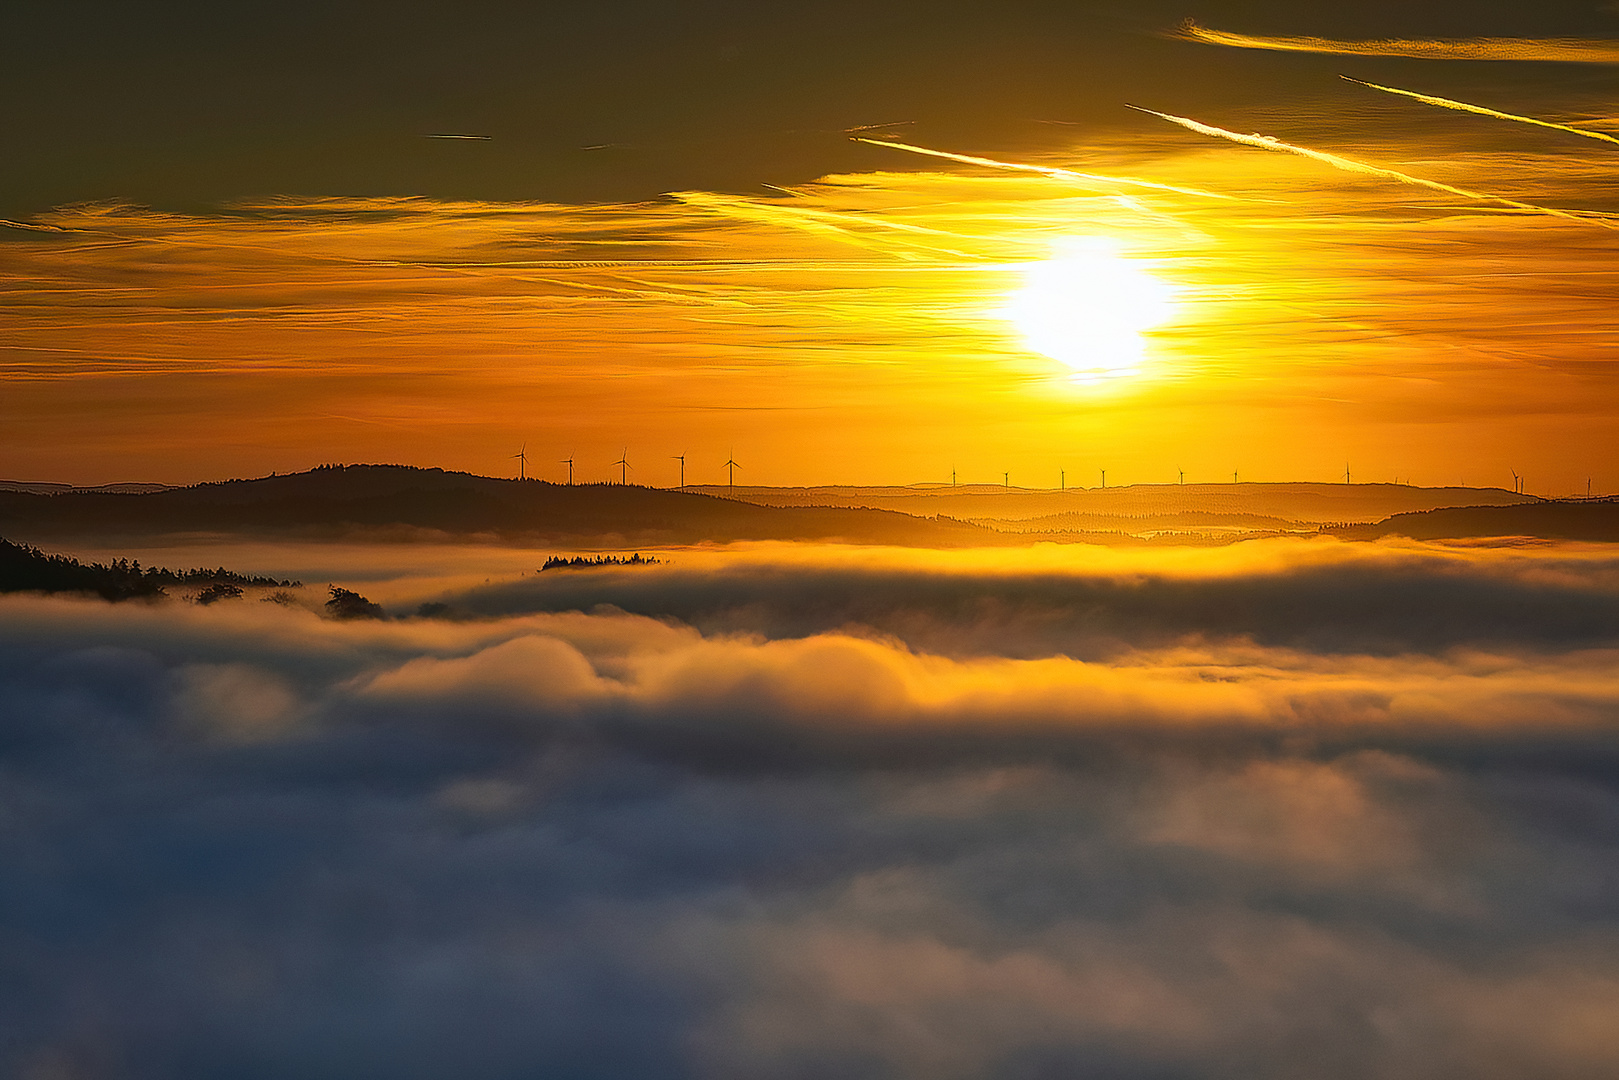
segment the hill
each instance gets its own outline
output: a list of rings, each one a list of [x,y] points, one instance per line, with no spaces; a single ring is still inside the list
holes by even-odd
[[[1403,536],[1419,540],[1513,537],[1609,542],[1619,542],[1619,499],[1606,498],[1589,500],[1544,501],[1512,506],[1470,506],[1397,514],[1375,524],[1350,526],[1322,530],[1347,539],[1375,539],[1386,536]]]
[[[110,483],[88,487],[56,482],[0,480],[0,491],[16,491],[46,494],[56,494],[77,491],[121,493],[144,493],[169,489],[172,485],[156,483],[128,482]]]
[[[74,490],[56,493],[0,491],[0,532],[29,538],[197,533],[275,535],[313,538],[428,539],[483,535],[513,541],[613,546],[744,540],[842,540],[859,543],[952,546],[997,542],[994,532],[959,521],[926,519],[884,509],[766,506],[691,492],[612,484],[569,485],[481,477],[466,473],[398,466],[325,466],[302,473],[137,493]]]
[[[1007,530],[1122,530],[1134,534],[1189,527],[1313,529],[1321,525],[1379,521],[1393,514],[1459,506],[1528,504],[1542,500],[1496,488],[1422,487],[1400,484],[1289,483],[1143,484],[1104,488],[1030,489],[992,485],[889,487],[830,486],[789,488],[713,486],[687,489],[765,505],[863,507],[892,510],[919,516],[943,515]]]

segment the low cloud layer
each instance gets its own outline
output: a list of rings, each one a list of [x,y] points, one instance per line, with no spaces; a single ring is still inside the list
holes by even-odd
[[[25,1077],[267,1076],[1038,1077],[1060,1076],[1594,1076],[1619,1054],[1619,879],[1618,633],[1611,559],[1588,549],[1486,554],[1302,545],[1219,554],[1141,554],[1021,576],[981,556],[872,554],[864,571],[835,551],[713,553],[636,574],[543,575],[448,598],[460,616],[342,624],[272,604],[122,606],[17,596],[0,603],[0,881],[0,1062]]]
[[[1134,553],[1067,544],[1004,552],[904,552],[761,544],[714,556],[698,551],[671,555],[667,564],[638,570],[534,574],[446,596],[453,609],[485,617],[603,606],[651,616],[671,616],[711,632],[753,632],[788,638],[848,629],[898,638],[919,651],[957,656],[1110,658],[1131,650],[1195,640],[1244,640],[1318,653],[1434,653],[1462,646],[1542,650],[1604,644],[1619,636],[1619,562],[1600,547],[1448,548],[1409,543],[1353,544],[1283,540],[1218,550]]]

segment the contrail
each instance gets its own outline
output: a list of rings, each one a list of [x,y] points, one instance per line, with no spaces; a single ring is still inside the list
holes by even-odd
[[[476,134],[431,133],[422,137],[434,139],[463,140],[488,141],[492,139],[492,136]]]
[[[1539,61],[1608,64],[1619,63],[1619,40],[1555,38],[1549,39],[1508,38],[1336,40],[1310,36],[1256,36],[1204,28],[1188,18],[1170,35],[1179,39],[1239,48],[1365,56],[1392,56],[1429,59]]]
[[[883,241],[863,233],[860,229],[873,227],[904,233],[958,240],[969,238],[935,229],[871,217],[736,198],[708,192],[687,191],[666,193],[670,197],[688,205],[731,217],[816,233],[902,258],[915,258],[914,250],[896,250],[893,244],[960,259],[977,261],[980,257],[958,250],[920,241]]]
[[[1413,176],[1399,171],[1372,165],[1329,153],[1289,144],[1273,137],[1254,134],[1245,135],[1183,117],[1130,105],[1131,109],[1155,116],[1198,133],[1226,139],[1245,145],[1302,156],[1350,173],[1382,178],[1446,193],[1471,200],[1497,203],[1521,210],[1583,222],[1594,222],[1606,228],[1616,228],[1605,215],[1584,211],[1566,211],[1479,192]]]
[[[687,204],[712,209],[735,206],[741,202],[754,211],[768,211],[827,222],[840,227],[848,225],[874,227],[923,235],[963,239],[962,235],[933,228],[888,220],[880,217],[798,207],[783,207],[778,204],[762,205],[751,200],[743,200],[705,192],[670,192],[670,196]],[[801,197],[796,191],[766,184],[796,197]]]
[[[1010,162],[970,155],[941,151],[903,143],[855,136],[852,141],[965,163],[1006,170],[1029,172],[1059,179],[1070,179],[1103,184],[1133,186],[1200,197],[1236,201],[1240,201],[1237,197],[1195,189],[1179,187],[1132,178],[1079,172],[1065,169]]]
[[[0,227],[7,227],[30,231],[68,233],[81,231],[43,223],[33,223],[0,218]]]
[[[1619,138],[1600,132],[1500,111],[1468,103],[1381,85],[1340,75],[1343,80],[1387,93],[1406,97],[1434,106],[1556,130],[1619,145]]]

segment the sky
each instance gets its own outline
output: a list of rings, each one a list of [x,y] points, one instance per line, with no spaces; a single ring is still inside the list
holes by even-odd
[[[0,1003],[0,1065],[19,1078],[523,1076],[701,1078],[1253,1077],[1257,1079],[1601,1076],[1619,1053],[1615,741],[1619,566],[1609,545],[1490,549],[1273,540],[1176,551],[1049,545],[1032,550],[935,552],[774,543],[675,553],[647,568],[534,574],[532,552],[292,545],[214,550],[223,562],[346,581],[403,618],[341,622],[317,615],[325,591],[306,586],[295,603],[144,604],[33,596],[0,597]],[[423,599],[446,604],[445,618],[408,618]]]
[[[541,478],[607,480],[626,454],[636,483],[658,484],[719,482],[731,456],[752,484],[994,482],[1034,487],[1111,482],[1342,479],[1509,486],[1549,495],[1615,490],[1616,160],[1619,10],[1596,4],[1357,5],[1343,11],[1276,4],[648,5],[107,5],[25,4],[0,50],[1,123],[0,227],[0,472],[10,479],[187,482],[369,460],[512,474],[519,449]]]

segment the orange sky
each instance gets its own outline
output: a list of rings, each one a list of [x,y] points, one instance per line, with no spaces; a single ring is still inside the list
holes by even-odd
[[[1063,469],[1070,485],[1187,479],[1339,479],[1348,460],[1357,479],[1510,486],[1513,468],[1541,495],[1619,489],[1614,342],[1619,326],[1619,235],[1607,220],[1547,216],[1195,134],[1144,115],[1135,138],[1103,142],[1063,127],[1037,153],[957,146],[950,150],[1087,174],[1039,176],[869,146],[870,171],[746,195],[693,192],[639,204],[578,205],[389,199],[266,199],[190,216],[116,204],[70,207],[30,219],[38,231],[2,246],[0,457],[11,479],[187,481],[300,469],[325,461],[388,461],[503,474],[526,443],[534,475],[561,480],[572,453],[580,480],[606,479],[626,446],[636,482],[673,485],[684,452],[689,483],[717,482],[732,448],[750,484],[948,481],[1056,485]],[[1446,111],[1339,83],[1299,117],[1264,109],[1205,120],[1242,132],[1286,129],[1289,140],[1447,186],[1546,207],[1613,208],[1611,145]],[[1030,346],[1004,311],[1035,265],[1085,242],[1107,244],[1116,265],[1150,273],[1174,298],[1132,375],[1089,382]],[[1070,324],[1107,321],[1112,302],[1076,294]],[[1122,180],[1205,190],[1210,198]]]

